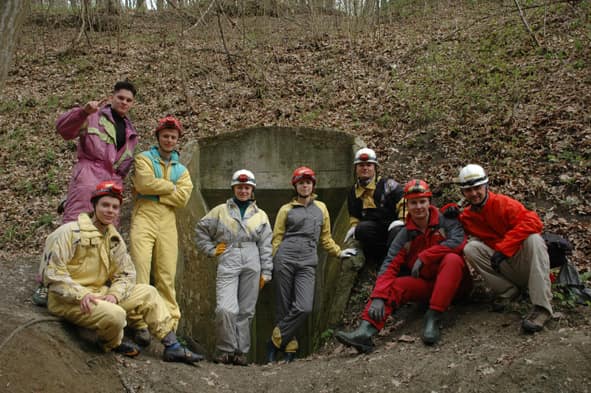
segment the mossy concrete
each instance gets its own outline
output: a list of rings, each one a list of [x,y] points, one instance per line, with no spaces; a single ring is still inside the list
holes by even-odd
[[[198,339],[211,354],[215,347],[215,328],[214,324],[216,260],[199,253],[195,246],[193,237],[195,223],[210,209],[232,196],[230,185],[231,176],[235,170],[245,168],[254,172],[257,184],[256,193],[257,205],[267,213],[273,226],[277,210],[294,196],[290,181],[294,168],[304,165],[314,169],[318,176],[317,194],[327,205],[331,216],[334,240],[341,244],[348,227],[349,219],[346,206],[347,192],[354,180],[352,161],[354,153],[362,144],[355,137],[339,131],[298,128],[265,127],[247,129],[202,139],[183,148],[182,159],[192,176],[194,190],[186,208],[179,209],[177,215],[180,245],[177,279],[177,296],[182,312],[180,332]],[[342,262],[337,258],[328,258],[321,249],[317,275],[314,311],[298,336],[302,355],[309,353],[319,344],[320,334],[338,322],[346,304],[359,267],[363,264],[363,257]],[[264,359],[265,345],[274,325],[274,285],[270,284],[261,291],[253,324],[253,344],[250,356],[251,360],[260,362]]]

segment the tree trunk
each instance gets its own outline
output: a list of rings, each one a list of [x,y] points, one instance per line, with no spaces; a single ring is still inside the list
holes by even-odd
[[[0,92],[2,91],[12,59],[16,44],[15,40],[22,22],[24,11],[26,8],[26,1],[18,0],[2,0],[0,3]]]

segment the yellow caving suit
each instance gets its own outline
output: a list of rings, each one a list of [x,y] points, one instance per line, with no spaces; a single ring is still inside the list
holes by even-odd
[[[176,298],[175,282],[178,254],[178,237],[176,223],[175,208],[186,206],[193,188],[189,172],[178,160],[179,154],[174,150],[169,161],[165,161],[161,158],[157,147],[153,146],[147,151],[136,155],[134,163],[135,167],[132,179],[136,195],[131,221],[130,238],[130,253],[137,272],[137,283],[150,284],[150,275],[152,275],[154,285],[164,300],[172,317],[175,322],[174,327],[175,331],[181,316]]]
[[[44,252],[44,259],[47,263],[43,279],[49,290],[48,297],[48,308],[51,313],[82,327],[96,330],[103,349],[107,351],[119,346],[123,337],[123,329],[129,319],[130,325],[141,323],[147,324],[150,331],[159,341],[171,331],[174,323],[163,301],[154,288],[148,285],[135,285],[135,271],[124,242],[114,226],[109,225],[105,234],[101,233],[92,222],[88,214],[82,212],[76,220],[63,225],[49,235]],[[90,314],[83,313],[79,303],[89,292],[98,295],[112,295],[117,298],[118,304],[100,300],[94,305]]]

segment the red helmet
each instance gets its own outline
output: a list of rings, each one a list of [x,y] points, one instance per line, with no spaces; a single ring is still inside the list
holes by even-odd
[[[316,176],[314,171],[307,167],[303,166],[294,170],[292,177],[291,182],[294,186],[300,181],[304,179],[308,179],[311,180],[314,185],[316,185]]]
[[[158,136],[158,132],[163,129],[174,129],[178,130],[179,134],[179,138],[183,136],[183,129],[181,124],[180,121],[173,116],[171,115],[167,115],[166,117],[159,119],[157,128],[155,129],[155,133],[156,137]]]
[[[94,204],[99,199],[104,196],[110,196],[118,199],[122,204],[123,198],[123,187],[113,181],[103,181],[96,186],[95,190],[92,194],[91,198],[91,202]]]
[[[427,197],[431,197],[432,193],[430,189],[428,184],[423,180],[413,179],[406,184],[404,188],[404,199],[413,199]]]

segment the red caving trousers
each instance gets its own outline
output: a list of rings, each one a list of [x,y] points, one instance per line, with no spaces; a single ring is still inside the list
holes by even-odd
[[[462,256],[451,253],[444,256],[439,264],[434,266],[422,266],[419,279],[408,276],[399,277],[393,280],[389,298],[385,299],[385,318],[380,321],[373,321],[367,313],[371,303],[371,298],[367,303],[362,315],[362,319],[366,320],[379,330],[383,328],[386,320],[393,310],[392,304],[399,306],[409,302],[429,302],[429,308],[441,312],[446,311],[456,294],[462,295],[468,292],[472,284],[470,275]],[[429,274],[432,269],[438,269],[435,275]],[[380,277],[375,286],[379,285]]]

